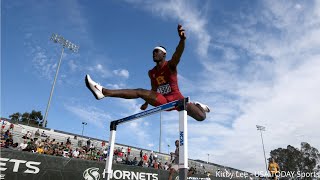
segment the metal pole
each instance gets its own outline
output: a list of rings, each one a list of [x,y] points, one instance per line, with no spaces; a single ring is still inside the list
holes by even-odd
[[[264,157],[265,160],[266,172],[268,172],[267,163],[265,152],[264,144],[262,135],[262,131],[260,129],[261,138],[263,147]]]
[[[116,129],[114,129],[110,131],[109,144],[107,157],[106,162],[105,169],[103,174],[103,178],[109,180],[112,178],[112,165],[114,153],[115,139],[116,133]]]
[[[88,124],[86,122],[82,122],[83,127],[82,130],[82,135],[83,137],[84,127],[86,125]]]
[[[266,169],[266,173],[268,173],[267,161],[266,158],[264,144],[263,140],[262,131],[265,131],[265,127],[264,126],[256,125],[258,131],[259,129],[261,137],[263,149],[265,162]]]
[[[206,155],[208,155],[208,159],[207,163],[209,163],[209,154]]]
[[[28,116],[28,124],[27,125],[29,126],[30,117],[30,113]]]
[[[62,49],[60,58],[56,72],[54,80],[50,94],[49,100],[47,106],[44,119],[42,126],[45,127],[47,120],[48,112],[49,110],[52,97],[55,85],[59,70],[61,63],[64,50],[64,46]]]
[[[82,135],[83,137],[84,127],[84,123],[82,123],[83,125],[82,131]]]
[[[179,152],[179,179],[187,180],[188,166],[188,141],[187,136],[188,138],[187,119],[187,111],[185,110],[181,111],[179,111]]]
[[[48,112],[49,110],[52,97],[56,81],[59,70],[61,63],[64,50],[64,48],[66,48],[74,52],[78,52],[79,48],[80,47],[72,43],[68,40],[65,39],[61,36],[57,34],[53,33],[51,39],[54,43],[58,43],[62,45],[63,48],[62,49],[61,55],[57,69],[56,73],[52,87],[46,110],[42,126],[45,127],[47,123]],[[39,127],[39,124],[38,125]]]
[[[161,145],[162,139],[161,141],[162,135],[162,114],[160,111],[160,129],[159,142],[159,153],[161,153]]]

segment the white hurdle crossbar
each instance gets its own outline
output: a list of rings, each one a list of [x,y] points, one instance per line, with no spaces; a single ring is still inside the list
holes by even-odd
[[[187,116],[186,105],[189,101],[189,97],[183,99],[170,102],[166,104],[159,106],[155,107],[155,108],[138,113],[118,120],[112,121],[110,124],[110,129],[109,146],[105,169],[107,174],[106,177],[104,171],[103,178],[110,180],[112,176],[112,166],[114,151],[115,140],[117,125],[131,121],[163,111],[168,110],[175,108],[179,109],[179,167],[179,180],[187,180],[188,164],[188,141],[187,137],[188,133],[187,128]]]

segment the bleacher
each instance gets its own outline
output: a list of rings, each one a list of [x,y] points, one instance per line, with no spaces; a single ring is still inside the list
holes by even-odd
[[[104,150],[108,145],[108,141],[105,141],[105,145],[106,146],[102,147],[102,142],[103,140],[71,133],[58,130],[51,129],[39,127],[34,127],[26,125],[20,124],[15,124],[14,128],[12,132],[14,142],[19,144],[23,141],[23,137],[29,130],[32,134],[32,137],[35,137],[35,133],[38,129],[40,133],[40,136],[43,131],[50,139],[50,140],[55,139],[55,141],[59,143],[61,142],[66,143],[68,138],[70,138],[71,144],[74,149],[79,148],[78,144],[80,140],[82,142],[82,146],[86,145],[88,138],[91,142],[98,150]],[[204,174],[208,173],[213,174],[218,171],[239,172],[245,172],[243,171],[232,168],[220,165],[199,160],[195,160],[189,159],[189,166],[197,169],[197,173]],[[157,155],[157,159],[163,164],[166,162],[170,163],[170,155],[165,153],[161,153],[154,151],[152,152]],[[139,162],[140,160],[140,152],[141,148],[135,147],[130,146],[131,150],[129,158],[132,161],[136,156]],[[128,145],[120,144],[115,143],[115,149],[123,149],[123,153],[127,155],[127,149]],[[142,149],[143,153],[147,153],[149,155],[152,150]],[[7,123],[5,129],[9,129],[10,123]],[[42,139],[46,139],[46,137],[38,137]],[[77,139],[73,138],[77,135]]]

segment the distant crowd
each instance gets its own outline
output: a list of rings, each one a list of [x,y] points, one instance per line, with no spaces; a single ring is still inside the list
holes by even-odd
[[[91,139],[88,139],[85,143],[78,139],[78,144],[72,144],[69,136],[66,141],[60,142],[56,141],[56,139],[52,138],[45,133],[45,131],[40,132],[40,128],[35,132],[28,131],[24,134],[17,135],[13,134],[14,132],[14,125],[12,122],[7,130],[2,124],[1,131],[1,140],[0,144],[1,148],[6,148],[14,150],[31,152],[32,153],[44,154],[63,157],[68,158],[78,158],[88,160],[105,161],[108,153],[107,149],[106,142],[102,141],[99,148],[95,147],[93,143],[91,143]],[[147,167],[158,169],[169,170],[174,157],[171,154],[171,158],[167,162],[163,162],[159,159],[157,154],[152,151],[145,151],[144,153],[142,149],[140,152],[140,156],[134,156],[131,151],[131,147],[127,147],[126,150],[122,147],[122,148],[119,147],[114,150],[114,162],[124,164],[136,166]],[[18,142],[14,142],[13,137],[17,138],[21,138],[19,142],[22,142],[19,144]],[[73,139],[76,140],[78,136],[74,136]]]

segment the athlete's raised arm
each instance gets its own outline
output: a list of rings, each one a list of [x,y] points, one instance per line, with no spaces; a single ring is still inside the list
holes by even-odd
[[[180,37],[180,40],[178,46],[177,45],[176,50],[173,55],[171,60],[167,63],[170,63],[168,64],[170,68],[170,69],[175,70],[177,66],[180,61],[180,59],[184,50],[185,45],[185,41],[186,37],[184,30],[185,31],[182,27],[183,26],[179,24],[177,28],[179,37]]]

